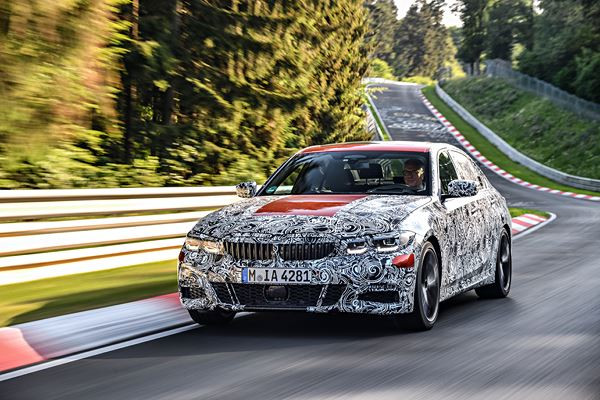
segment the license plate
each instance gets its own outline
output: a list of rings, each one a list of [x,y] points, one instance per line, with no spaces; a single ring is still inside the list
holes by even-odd
[[[308,269],[284,269],[262,268],[243,268],[242,273],[242,282],[247,283],[285,284],[292,283],[311,283],[312,271]]]

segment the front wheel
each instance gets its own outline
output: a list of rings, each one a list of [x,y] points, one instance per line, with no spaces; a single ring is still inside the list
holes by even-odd
[[[214,310],[188,310],[191,318],[197,323],[203,325],[225,325],[232,321],[236,313],[231,311],[228,311],[220,309]]]
[[[504,298],[509,294],[511,286],[512,276],[512,264],[511,247],[509,237],[507,232],[504,228],[501,234],[498,252],[496,262],[495,281],[491,284],[475,289],[478,296],[482,298]]]
[[[440,287],[439,259],[434,247],[430,242],[426,242],[423,247],[420,265],[418,266],[414,295],[414,308],[412,313],[401,319],[401,316],[395,317],[398,326],[421,331],[428,330],[432,328],[437,319],[439,311]]]

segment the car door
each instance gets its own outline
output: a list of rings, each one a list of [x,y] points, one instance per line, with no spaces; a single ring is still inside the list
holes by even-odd
[[[465,240],[465,232],[468,231],[470,222],[466,207],[470,204],[470,199],[460,198],[445,198],[444,195],[448,195],[448,183],[459,178],[457,172],[448,151],[441,151],[438,156],[438,162],[440,185],[440,193],[444,199],[442,206],[446,214],[446,223],[442,247],[445,249],[446,265],[447,270],[442,274],[443,282],[442,287],[452,293],[456,292],[459,288],[458,286],[462,281],[465,274],[463,266],[463,257],[468,251]],[[441,297],[445,297],[443,293]]]
[[[490,192],[473,161],[466,155],[461,152],[455,151],[449,151],[456,169],[459,179],[470,180],[477,182],[478,186],[478,193],[474,196],[464,198],[465,202],[464,206],[466,214],[465,218],[470,222],[465,232],[465,247],[463,255],[463,279],[470,282],[475,281],[489,259],[493,245],[493,230],[496,225],[490,219],[490,215],[486,212],[490,198]]]

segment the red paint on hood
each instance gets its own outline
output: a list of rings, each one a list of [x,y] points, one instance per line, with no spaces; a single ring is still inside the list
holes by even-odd
[[[343,207],[356,200],[366,197],[364,194],[352,195],[293,195],[280,198],[273,201],[263,206],[255,212],[255,214],[266,215],[301,215],[324,216],[333,216]]]

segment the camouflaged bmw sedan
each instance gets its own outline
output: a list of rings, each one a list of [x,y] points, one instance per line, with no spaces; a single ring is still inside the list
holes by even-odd
[[[452,145],[416,142],[364,142],[309,147],[292,156],[258,189],[254,181],[237,185],[238,195],[245,199],[202,218],[188,234],[179,257],[178,280],[181,301],[195,322],[202,324],[223,324],[232,320],[237,311],[296,310],[321,313],[334,312],[379,314],[389,316],[401,326],[422,330],[430,329],[437,320],[440,302],[473,288],[480,297],[506,297],[511,287],[511,219],[504,199],[470,158]]]

